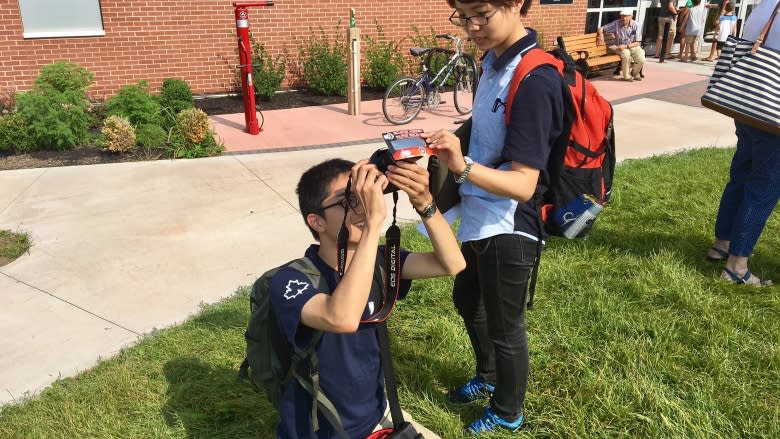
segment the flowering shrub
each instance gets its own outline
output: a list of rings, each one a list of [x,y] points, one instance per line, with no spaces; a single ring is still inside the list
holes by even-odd
[[[102,143],[107,150],[117,153],[125,153],[133,150],[136,142],[136,134],[135,130],[127,118],[115,115],[111,115],[105,119],[101,132],[103,136]]]

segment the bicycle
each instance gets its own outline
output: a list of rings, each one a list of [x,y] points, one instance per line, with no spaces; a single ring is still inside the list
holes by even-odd
[[[462,51],[462,41],[459,37],[451,35],[434,35],[439,39],[446,39],[453,42],[454,50],[441,48],[410,48],[410,55],[421,58],[422,74],[417,78],[408,76],[397,79],[387,89],[383,98],[382,107],[385,118],[390,122],[397,125],[408,123],[418,115],[423,107],[437,108],[441,102],[441,91],[446,87],[452,75],[454,82],[453,91],[454,105],[457,112],[462,115],[469,114],[472,109],[473,99],[478,80],[476,62],[472,56]],[[430,62],[434,54],[444,54],[448,56],[448,60],[431,79]]]

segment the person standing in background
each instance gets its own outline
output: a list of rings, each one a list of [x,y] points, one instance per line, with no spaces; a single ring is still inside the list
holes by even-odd
[[[692,7],[688,8],[687,18],[685,24],[685,43],[689,56],[687,61],[697,61],[697,50],[699,34],[701,34],[706,16],[706,9],[701,0],[692,0]],[[681,49],[680,61],[686,61],[683,53]]]
[[[725,5],[721,11],[719,19],[715,22],[716,28],[716,42],[712,44],[709,57],[704,60],[708,61],[714,61],[719,58],[722,50],[729,35],[736,36],[736,27],[737,19],[734,13],[734,5],[730,1],[726,0]]]
[[[669,23],[669,30],[667,44],[665,53],[665,57],[669,58],[676,31],[678,11],[675,4],[675,0],[661,0],[660,10],[658,20],[658,35],[656,41],[655,57],[660,57],[660,56],[665,25]]]

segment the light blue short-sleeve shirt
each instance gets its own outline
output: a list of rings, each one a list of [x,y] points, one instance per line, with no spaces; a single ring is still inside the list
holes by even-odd
[[[482,60],[482,73],[473,105],[473,122],[468,156],[475,162],[487,167],[503,170],[511,169],[512,163],[502,157],[505,143],[506,131],[503,107],[515,69],[526,51],[539,46],[532,44],[522,50],[510,61],[498,70],[494,70],[493,64],[496,60],[495,54],[491,49]],[[466,181],[460,188],[461,200],[461,222],[458,232],[458,240],[463,241],[473,241],[501,234],[518,233],[536,240],[536,236],[515,230],[515,214],[518,204],[516,200],[490,193]]]

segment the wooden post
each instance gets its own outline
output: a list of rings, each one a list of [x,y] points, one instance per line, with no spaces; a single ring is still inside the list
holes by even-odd
[[[355,12],[354,8],[350,8],[350,25],[347,36],[348,46],[348,114],[353,115],[360,115],[361,88],[360,65],[360,34],[359,30],[356,26]]]

